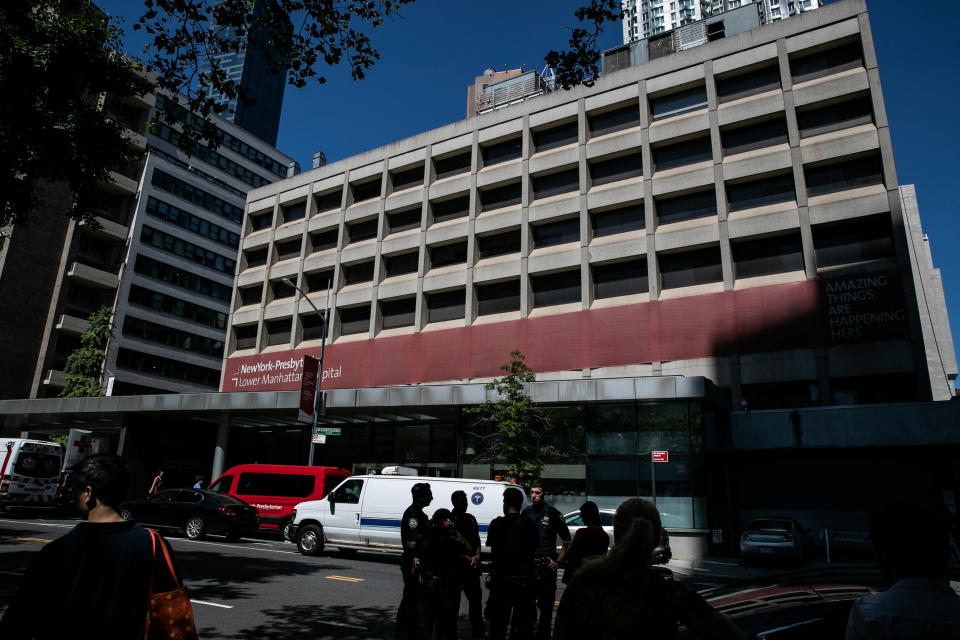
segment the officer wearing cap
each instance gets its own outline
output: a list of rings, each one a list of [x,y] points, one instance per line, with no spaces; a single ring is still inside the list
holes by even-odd
[[[429,483],[415,483],[411,489],[412,503],[403,513],[401,525],[401,542],[402,546],[401,569],[404,584],[402,598],[397,615],[396,631],[398,640],[428,637],[432,630],[428,607],[423,593],[420,566],[421,541],[429,532],[429,520],[422,509],[431,503],[433,498]]]
[[[540,479],[533,481],[530,491],[531,504],[523,510],[522,515],[532,520],[536,524],[539,531],[539,543],[535,558],[536,567],[534,585],[534,593],[537,601],[538,619],[536,634],[537,640],[548,640],[551,635],[552,612],[556,596],[557,571],[564,558],[570,539],[569,530],[559,511],[554,507],[546,503],[544,485]],[[558,535],[563,543],[559,555],[556,550],[556,542]]]

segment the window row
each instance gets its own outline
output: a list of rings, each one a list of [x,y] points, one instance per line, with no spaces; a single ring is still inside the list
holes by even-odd
[[[129,370],[139,373],[212,388],[218,388],[220,381],[220,371],[208,368],[125,348],[119,348],[116,363],[118,368]]]
[[[256,188],[269,184],[275,180],[266,178],[214,151],[205,146],[197,145],[193,149],[194,156],[251,186]],[[183,145],[180,132],[165,124],[159,124],[156,134],[160,138],[179,148]]]
[[[225,201],[159,169],[154,169],[151,180],[154,186],[200,206],[205,209],[239,223],[243,220],[243,209]]]
[[[150,196],[147,201],[146,212],[150,215],[157,217],[188,230],[235,249],[239,248],[239,235],[222,227],[156,198]]]
[[[183,240],[182,239],[144,225],[141,229],[141,242],[150,245],[183,258],[190,261],[232,276],[235,272],[236,261]]]
[[[134,269],[136,273],[194,292],[229,303],[232,295],[232,286],[222,284],[175,266],[154,259],[144,255],[137,255]]]
[[[165,294],[153,291],[138,285],[132,285],[129,293],[128,300],[131,304],[140,306],[181,318],[185,320],[218,329],[226,329],[227,314],[187,301]]]
[[[126,316],[123,323],[122,332],[125,337],[133,337],[200,354],[219,358],[223,356],[224,345],[223,341],[183,331],[131,316]]]

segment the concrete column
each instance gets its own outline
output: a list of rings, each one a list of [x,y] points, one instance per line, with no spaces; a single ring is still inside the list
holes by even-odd
[[[211,482],[218,477],[224,472],[226,454],[228,448],[229,438],[230,420],[231,416],[229,412],[223,412],[220,417],[217,429],[217,436],[210,478]]]

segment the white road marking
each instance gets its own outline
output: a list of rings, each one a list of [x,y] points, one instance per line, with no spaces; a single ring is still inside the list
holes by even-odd
[[[0,524],[9,522],[10,523],[29,525],[35,525],[65,528],[73,528],[77,523],[69,524],[54,523],[39,521],[22,521],[6,519],[0,519]]]
[[[258,551],[266,551],[274,553],[291,554],[297,554],[297,551],[289,551],[270,549],[266,549],[258,547],[251,547],[235,544],[220,543],[194,540],[190,540],[183,538],[167,538],[168,541],[172,543],[186,543],[224,547],[236,550],[237,549],[244,549]]]
[[[191,599],[191,603],[227,609],[232,609],[233,607],[232,605],[228,605],[210,602],[199,600]]]
[[[24,574],[23,572],[19,572],[7,571],[0,570],[0,574],[9,575],[19,576],[23,576]]]
[[[330,621],[326,621],[320,620],[316,622],[318,622],[321,624],[348,628],[360,630],[366,630],[367,627],[338,622]]]

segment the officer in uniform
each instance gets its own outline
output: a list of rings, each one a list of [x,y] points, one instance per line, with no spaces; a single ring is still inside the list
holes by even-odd
[[[520,514],[524,496],[517,487],[509,487],[503,492],[503,516],[495,519],[489,525],[486,541],[492,552],[491,580],[487,608],[488,616],[491,622],[490,633],[492,640],[527,640],[532,637],[535,617],[535,606],[532,588],[534,580],[534,555],[539,543],[538,527],[530,520]]]
[[[431,503],[433,497],[429,483],[415,483],[411,489],[412,503],[403,513],[401,525],[401,542],[402,546],[401,569],[404,584],[402,598],[397,615],[396,630],[398,640],[407,640],[429,638],[432,628],[428,607],[424,597],[420,572],[420,543],[429,530],[429,520],[422,509]]]
[[[551,633],[552,612],[556,596],[557,571],[564,558],[571,537],[568,528],[559,511],[545,502],[545,491],[542,481],[538,479],[532,483],[530,492],[531,504],[523,510],[522,515],[530,519],[536,524],[539,531],[539,543],[535,558],[536,568],[535,572],[534,589],[539,614],[536,633],[537,640],[549,640]],[[556,542],[558,535],[563,543],[559,555],[556,550]]]
[[[481,543],[478,524],[476,518],[471,514],[467,512],[467,497],[465,491],[459,490],[451,493],[451,502],[453,506],[452,517],[454,524],[465,541],[469,544],[470,558],[469,563],[459,566],[457,574],[459,588],[458,595],[459,601],[459,591],[466,595],[469,606],[469,617],[472,628],[472,637],[476,639],[485,637],[485,628],[482,612],[482,595],[480,583],[480,551]]]

